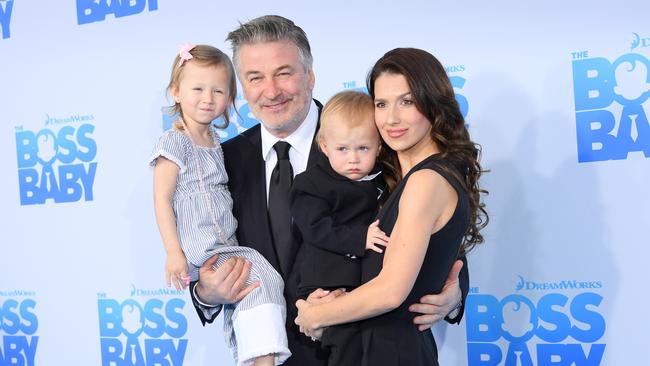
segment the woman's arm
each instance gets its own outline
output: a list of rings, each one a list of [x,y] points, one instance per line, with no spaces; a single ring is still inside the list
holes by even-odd
[[[327,326],[364,319],[379,315],[394,309],[402,304],[412,289],[423,262],[431,235],[443,227],[453,214],[458,196],[452,186],[435,171],[426,169],[416,172],[409,178],[399,202],[399,214],[389,240],[389,244],[386,250],[382,269],[377,277],[346,295],[326,304],[318,305],[310,305],[303,301],[297,303],[300,310],[296,323],[308,331]]]
[[[173,279],[172,276],[179,274],[187,276],[187,263],[184,255],[181,249],[179,237],[177,232],[176,219],[173,211],[172,202],[173,196],[176,189],[177,180],[180,169],[175,163],[159,155],[153,170],[154,184],[153,190],[154,194],[154,206],[156,219],[167,256],[165,268],[166,272],[166,280],[168,288],[172,283],[178,289],[188,286],[183,283],[179,283],[180,278]]]

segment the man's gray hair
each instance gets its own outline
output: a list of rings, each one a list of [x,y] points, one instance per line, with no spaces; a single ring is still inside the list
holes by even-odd
[[[233,59],[235,67],[239,70],[239,64],[238,59],[241,46],[262,42],[289,41],[297,46],[300,59],[306,71],[312,70],[313,60],[309,43],[305,32],[291,20],[277,15],[266,15],[253,19],[246,23],[240,23],[240,27],[229,33],[226,40],[230,42],[233,50]]]

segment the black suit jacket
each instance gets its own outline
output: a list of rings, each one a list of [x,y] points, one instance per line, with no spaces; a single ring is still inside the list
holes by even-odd
[[[304,298],[318,288],[332,290],[344,287],[350,289],[361,285],[361,264],[360,259],[366,252],[366,239],[369,226],[377,213],[379,191],[374,180],[362,181],[353,181],[335,172],[327,162],[322,162],[295,177],[291,193],[291,214],[303,237],[304,255],[300,271],[299,296]]]

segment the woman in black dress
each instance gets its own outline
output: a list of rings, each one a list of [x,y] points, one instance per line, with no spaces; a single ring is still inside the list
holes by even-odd
[[[391,237],[383,254],[368,252],[362,262],[364,284],[348,294],[325,304],[316,305],[300,300],[297,304],[300,311],[296,322],[307,336],[318,337],[321,329],[327,326],[365,319],[361,324],[363,340],[363,365],[437,365],[437,350],[431,332],[421,332],[413,325],[408,306],[429,293],[439,293],[455,260],[484,240],[479,231],[487,224],[488,217],[480,198],[479,178],[482,172],[479,160],[480,148],[471,141],[449,80],[441,63],[428,52],[419,49],[399,48],[388,52],[375,64],[368,77],[368,89],[375,102],[375,120],[383,140],[380,162],[391,194],[379,213],[380,228]]]

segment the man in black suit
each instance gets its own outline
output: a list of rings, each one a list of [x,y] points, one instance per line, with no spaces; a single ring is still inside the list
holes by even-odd
[[[233,47],[233,61],[246,99],[252,112],[261,123],[223,144],[226,169],[229,176],[229,187],[234,203],[233,212],[238,221],[237,236],[240,244],[255,248],[278,270],[285,282],[285,295],[287,306],[287,335],[292,355],[284,365],[326,366],[327,356],[318,344],[300,333],[294,322],[297,312],[295,305],[300,263],[303,252],[297,237],[279,243],[270,223],[267,207],[273,171],[279,163],[278,154],[273,146],[279,141],[286,141],[290,146],[288,156],[294,176],[324,157],[314,144],[314,136],[317,131],[321,104],[311,97],[315,81],[310,48],[305,32],[290,20],[277,16],[262,16],[242,25],[227,36]],[[256,283],[246,286],[251,264],[242,258],[232,258],[217,268],[212,268],[216,258],[207,261],[200,270],[199,281],[191,286],[192,299],[203,323],[212,322],[221,310],[221,305],[237,302],[256,287]],[[458,322],[462,315],[462,307],[469,283],[467,271],[458,261],[451,273],[442,294],[425,296],[422,304],[413,304],[411,311],[423,313],[413,320],[423,331],[452,312],[455,318],[447,321]],[[315,291],[310,298],[314,301],[325,301],[340,294],[336,292]],[[289,200],[285,204],[288,211]]]

